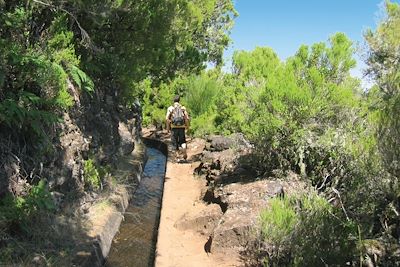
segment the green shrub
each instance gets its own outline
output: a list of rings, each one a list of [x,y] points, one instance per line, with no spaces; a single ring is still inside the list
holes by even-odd
[[[141,82],[134,85],[136,91],[138,91],[136,99],[141,99],[143,106],[143,125],[146,126],[150,125],[165,126],[165,117],[167,109],[172,103],[174,92],[174,88],[173,84],[162,83],[158,86],[153,86],[150,79],[146,79]],[[130,97],[133,99],[135,97]]]
[[[91,189],[98,190],[101,186],[101,181],[100,176],[94,161],[93,159],[89,159],[84,161],[84,177],[85,185]]]
[[[335,210],[323,197],[315,196],[310,196],[302,199],[302,207],[300,211],[300,221],[292,237],[294,241],[292,245],[291,252],[293,256],[293,261],[298,266],[317,266],[322,265],[335,266],[343,266],[350,262],[356,260],[359,254],[357,251],[357,229],[354,223],[347,220],[340,209]]]
[[[39,109],[48,104],[45,100],[31,93],[23,91],[17,95],[6,99],[0,103],[0,123],[4,123],[9,127],[15,130],[19,130],[32,131],[38,136],[44,136],[43,127],[52,123],[59,121],[57,116],[51,112],[44,110]]]
[[[214,124],[215,118],[215,113],[211,111],[212,112],[206,112],[199,116],[193,118],[190,123],[190,131],[188,131],[194,135],[194,136],[201,137],[215,133],[216,129]]]
[[[294,199],[288,198],[280,199],[276,198],[271,200],[269,208],[262,211],[260,216],[261,226],[261,231],[264,239],[275,244],[281,244],[293,231],[298,219],[294,206],[291,202]]]
[[[204,75],[194,77],[190,77],[185,91],[185,95],[184,100],[191,112],[191,116],[195,118],[204,114],[209,111],[214,105],[214,99],[217,94],[218,90],[218,85],[216,81],[206,76],[206,74],[202,74]]]
[[[32,226],[32,221],[34,221],[36,216],[40,216],[40,214],[55,211],[55,206],[52,197],[47,189],[45,181],[41,180],[38,184],[31,187],[26,196],[16,196],[8,195],[1,199],[0,206],[0,228],[6,227],[7,228],[15,228],[10,230],[16,232],[22,231],[22,233],[29,234]]]
[[[267,266],[345,266],[347,262],[351,262],[355,260],[358,254],[357,249],[357,230],[354,223],[348,220],[342,215],[341,210],[337,210],[327,202],[324,198],[319,196],[314,193],[300,197],[285,199],[276,199],[271,202],[271,207],[261,213],[261,228],[263,241],[267,243],[269,249],[267,258],[263,260]]]

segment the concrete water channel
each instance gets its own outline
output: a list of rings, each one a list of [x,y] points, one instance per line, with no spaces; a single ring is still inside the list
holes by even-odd
[[[164,144],[155,142],[151,140],[144,140],[147,147],[147,159],[142,177],[140,183],[133,196],[128,207],[125,212],[123,221],[120,226],[119,233],[114,237],[109,254],[106,259],[105,267],[141,267],[154,266],[155,251],[159,222],[167,157],[166,158],[167,150]]]

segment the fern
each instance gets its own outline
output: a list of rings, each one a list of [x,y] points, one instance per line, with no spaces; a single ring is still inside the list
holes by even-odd
[[[39,97],[30,92],[22,91],[16,96],[8,98],[1,102],[0,103],[0,123],[3,123],[11,128],[31,130],[38,136],[43,136],[43,131],[42,129],[44,125],[49,125],[56,122],[59,122],[59,117],[55,114],[49,111],[43,110],[51,103],[46,100]]]
[[[57,96],[55,99],[55,104],[62,108],[66,108],[71,107],[74,105],[74,101],[72,97],[68,92],[68,91],[64,88],[59,91]]]
[[[94,84],[90,77],[84,72],[82,70],[75,66],[71,66],[70,69],[70,74],[72,79],[77,86],[81,89],[82,89],[88,93],[91,94],[94,92]]]
[[[85,185],[95,190],[98,190],[101,186],[101,180],[99,172],[93,159],[89,159],[84,161],[84,177]]]

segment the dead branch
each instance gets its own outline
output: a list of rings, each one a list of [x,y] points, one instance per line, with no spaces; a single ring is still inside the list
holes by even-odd
[[[340,203],[342,209],[346,217],[347,221],[351,221],[350,220],[347,213],[345,208],[344,207],[341,197],[340,193],[339,192],[336,188],[332,188],[332,191],[338,196]]]

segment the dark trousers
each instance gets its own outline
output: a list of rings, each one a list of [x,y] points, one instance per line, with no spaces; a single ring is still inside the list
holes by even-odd
[[[185,134],[185,128],[172,128],[171,130],[172,132],[171,139],[173,146],[176,150],[179,150],[179,147],[184,143],[186,143]]]

